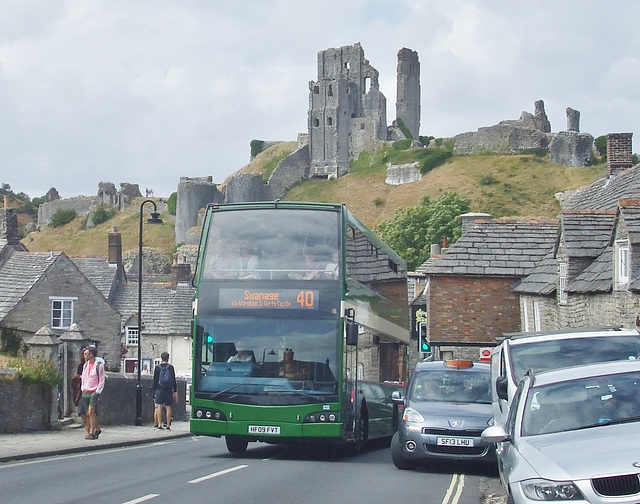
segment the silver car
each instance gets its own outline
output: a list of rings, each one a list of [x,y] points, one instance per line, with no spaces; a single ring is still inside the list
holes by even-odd
[[[490,368],[488,364],[457,360],[424,362],[417,363],[408,385],[406,397],[401,398],[397,392],[392,395],[395,401],[404,404],[403,416],[391,443],[391,453],[393,462],[398,469],[411,469],[421,462],[447,459],[488,461],[495,465],[495,455],[492,445],[481,440],[480,434],[490,423],[492,415],[490,388]]]
[[[640,500],[640,359],[579,366],[536,374],[527,373],[519,385],[505,426],[491,426],[482,433],[483,441],[498,443],[497,452],[499,473],[510,504],[533,504],[542,501],[569,501],[573,504],[588,502],[592,504],[637,504]]]

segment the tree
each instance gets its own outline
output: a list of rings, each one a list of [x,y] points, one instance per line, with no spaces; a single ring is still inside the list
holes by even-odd
[[[430,244],[441,243],[442,237],[446,236],[449,243],[453,243],[462,235],[461,215],[469,211],[470,203],[467,198],[450,191],[445,191],[433,202],[427,195],[423,196],[419,204],[415,206],[403,208],[397,211],[392,220],[381,223],[375,230],[387,244],[391,246],[406,262],[409,270],[414,270],[430,257]]]

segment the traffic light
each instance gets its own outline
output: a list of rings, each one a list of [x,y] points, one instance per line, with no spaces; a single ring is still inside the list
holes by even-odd
[[[418,328],[419,336],[418,340],[419,346],[419,352],[426,353],[431,353],[431,347],[428,338],[427,331],[426,322],[420,322]]]

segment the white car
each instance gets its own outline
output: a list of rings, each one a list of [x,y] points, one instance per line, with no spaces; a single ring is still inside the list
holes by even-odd
[[[612,328],[610,329],[558,331],[542,333],[518,333],[506,338],[493,351],[491,357],[491,375],[494,424],[499,426],[505,424],[511,402],[518,384],[528,369],[538,372],[591,363],[621,360],[634,360],[640,358],[640,332],[635,330]]]
[[[508,504],[536,504],[542,501],[568,501],[572,504],[637,504],[640,500],[640,360],[584,365],[537,374],[528,372],[521,382],[515,395],[506,426],[490,426],[482,432],[482,441],[498,443],[496,450],[501,481],[506,491]]]

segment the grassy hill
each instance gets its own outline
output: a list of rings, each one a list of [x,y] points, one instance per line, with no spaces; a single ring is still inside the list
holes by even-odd
[[[472,211],[489,213],[496,217],[511,216],[544,217],[551,218],[558,216],[560,207],[554,195],[559,192],[579,188],[605,175],[607,169],[605,164],[586,167],[573,167],[559,166],[533,154],[465,156],[455,156],[424,174],[422,180],[397,186],[384,184],[387,162],[406,163],[421,159],[425,149],[398,151],[386,146],[375,153],[365,153],[352,164],[351,173],[338,179],[330,180],[317,179],[305,181],[290,189],[283,199],[303,201],[344,202],[351,211],[367,225],[371,227],[392,218],[398,208],[416,205],[425,193],[433,200],[446,189],[470,198]],[[122,235],[124,252],[138,248],[139,207],[134,200],[131,211],[125,211],[103,224],[91,229],[82,229],[82,218],[60,228],[47,228],[27,236],[23,242],[30,251],[60,250],[71,256],[107,256],[107,234],[112,226],[116,226]],[[175,249],[173,226],[176,219],[165,212],[162,217],[166,224],[162,226],[145,226],[143,241],[145,246],[158,248],[169,254]],[[295,142],[286,142],[266,150],[239,171],[268,174],[282,158],[295,149]]]

